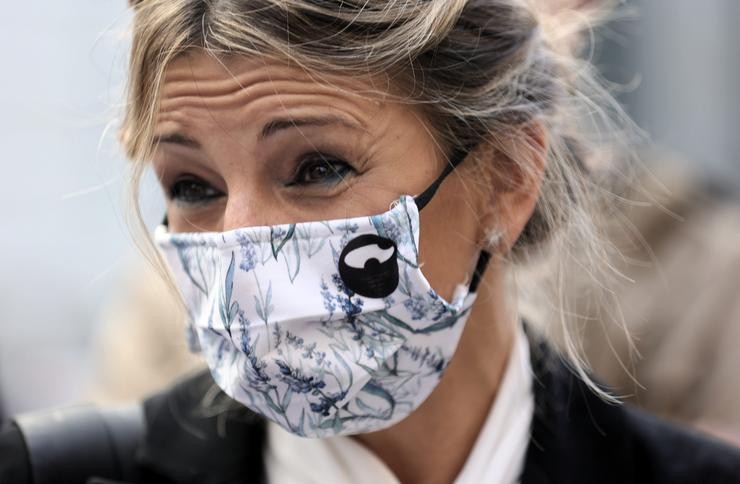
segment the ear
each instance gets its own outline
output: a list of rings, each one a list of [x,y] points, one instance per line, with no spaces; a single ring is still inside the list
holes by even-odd
[[[500,254],[508,253],[522,232],[533,213],[539,197],[546,164],[549,145],[548,134],[542,122],[536,120],[512,130],[511,134],[504,136],[493,144],[493,149],[488,152],[488,159],[483,160],[484,166],[489,166],[490,186],[489,197],[484,197],[486,205],[480,208],[480,239],[483,247],[491,244],[486,242],[490,237],[491,231],[495,230],[501,236],[490,250]]]

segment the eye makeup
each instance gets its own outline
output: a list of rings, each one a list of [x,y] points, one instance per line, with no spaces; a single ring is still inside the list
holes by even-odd
[[[177,178],[167,189],[169,199],[182,205],[202,205],[224,196],[224,193],[210,185],[208,182],[199,177],[190,174],[186,174]]]
[[[358,173],[356,169],[349,163],[340,157],[335,156],[316,151],[302,156],[290,181],[284,186],[297,186],[320,185],[328,186],[335,185],[343,180],[348,176],[352,176]]]

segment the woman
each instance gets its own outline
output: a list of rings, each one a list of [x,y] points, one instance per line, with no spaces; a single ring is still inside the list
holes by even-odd
[[[136,3],[127,110],[122,132],[123,145],[134,164],[135,183],[150,161],[168,198],[167,217],[155,236],[168,277],[179,290],[188,313],[189,343],[204,356],[210,370],[144,402],[148,434],[136,450],[137,482],[461,482],[737,482],[740,464],[736,451],[607,401],[611,398],[588,378],[575,357],[567,367],[520,319],[512,275],[548,243],[571,248],[579,235],[587,253],[599,255],[589,214],[596,203],[588,167],[593,153],[582,125],[594,122],[594,102],[609,102],[556,33],[531,2],[511,0],[342,1],[288,0],[143,0]],[[597,109],[599,123],[609,118]]]

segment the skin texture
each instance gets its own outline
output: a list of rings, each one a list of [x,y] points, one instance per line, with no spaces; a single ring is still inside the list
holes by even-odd
[[[393,102],[379,95],[367,95],[368,81],[325,76],[333,85],[324,85],[298,68],[264,59],[233,58],[221,61],[197,51],[179,57],[167,70],[155,134],[160,139],[151,162],[168,196],[168,215],[171,231],[222,231],[240,227],[350,217],[380,213],[402,194],[417,195],[441,173],[445,162],[442,152],[422,115],[410,106]],[[500,258],[514,242],[534,209],[540,181],[524,177],[515,188],[479,190],[477,184],[497,184],[493,177],[482,176],[472,159],[467,159],[444,183],[421,215],[420,252],[424,274],[440,295],[449,299],[456,284],[468,280],[489,231],[494,227],[504,233],[486,274],[456,354],[441,382],[429,398],[407,419],[383,431],[354,436],[387,464],[403,483],[450,483],[460,471],[491,406],[505,368],[517,314],[513,295],[507,292],[506,269]],[[262,136],[266,125],[276,119],[295,120],[323,118],[322,124],[273,124],[272,134]],[[542,130],[533,125],[526,136],[545,152],[546,142]],[[484,144],[468,157],[482,157],[486,163],[496,162],[496,154]],[[532,158],[535,174],[543,169],[544,156]],[[352,169],[336,162],[324,163],[317,151],[331,161],[341,157]]]

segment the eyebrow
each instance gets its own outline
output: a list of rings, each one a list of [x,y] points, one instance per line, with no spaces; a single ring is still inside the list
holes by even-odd
[[[337,116],[315,116],[313,117],[291,118],[280,118],[272,120],[264,125],[258,139],[263,140],[273,135],[279,131],[294,128],[305,126],[323,126],[335,124],[354,129],[360,129],[357,125]]]
[[[155,136],[153,142],[155,146],[159,144],[173,144],[197,149],[200,148],[200,143],[196,140],[185,135],[180,133],[173,133],[171,134]]]
[[[338,125],[357,130],[361,129],[359,126],[340,117],[334,116],[314,116],[312,117],[290,118],[280,118],[274,119],[265,124],[259,134],[258,140],[262,141],[274,135],[280,131],[295,128],[306,126],[315,126]],[[155,137],[153,141],[155,145],[160,144],[173,144],[196,149],[201,147],[200,143],[195,139],[181,133],[172,133]]]

